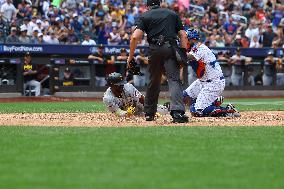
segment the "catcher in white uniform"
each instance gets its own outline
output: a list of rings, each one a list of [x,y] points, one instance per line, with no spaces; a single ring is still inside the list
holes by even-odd
[[[128,117],[133,115],[140,116],[144,116],[144,97],[132,84],[128,83],[126,83],[123,77],[120,73],[112,72],[114,73],[109,74],[107,78],[106,77],[107,84],[109,87],[105,93],[104,92],[103,100],[109,111],[116,114],[117,116],[122,117]],[[158,105],[157,110],[157,116],[167,114],[169,111],[167,106],[163,105]]]
[[[199,116],[197,117],[208,116],[220,117],[227,116],[239,116],[238,112],[232,104],[228,104],[226,107],[222,107],[223,98],[221,95],[225,87],[225,79],[222,72],[221,68],[219,64],[216,60],[216,58],[212,51],[204,44],[199,41],[200,37],[198,31],[190,28],[187,32],[187,36],[190,43],[190,50],[188,54],[188,63],[193,69],[196,73],[198,79],[191,84],[184,92],[183,90],[184,102],[188,105],[190,105],[190,111],[193,116]]]

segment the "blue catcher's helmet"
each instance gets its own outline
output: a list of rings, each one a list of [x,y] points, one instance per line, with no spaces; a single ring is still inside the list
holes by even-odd
[[[192,39],[199,40],[200,38],[200,36],[198,31],[194,29],[187,29],[186,31],[187,37],[190,41]]]

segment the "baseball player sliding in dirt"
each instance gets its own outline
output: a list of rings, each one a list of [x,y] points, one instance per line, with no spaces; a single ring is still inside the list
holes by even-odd
[[[231,116],[236,117],[240,116],[239,112],[236,109],[232,104],[228,104],[225,108],[221,106],[224,98],[221,95],[225,87],[225,79],[222,72],[221,68],[219,64],[216,60],[216,58],[212,51],[205,45],[199,41],[200,37],[198,31],[194,29],[187,29],[187,35],[190,45],[190,50],[188,54],[188,63],[193,69],[197,75],[198,79],[191,84],[187,89],[183,91],[184,100],[185,104],[190,105],[190,111],[193,116],[200,117],[206,116],[219,117],[224,117]]]
[[[105,93],[104,92],[103,100],[109,111],[115,114],[120,117],[128,117],[133,115],[140,116],[144,116],[144,97],[132,84],[128,83],[126,83],[122,75],[119,73],[114,72],[114,73],[109,74],[107,78],[106,77],[107,84],[109,87]],[[157,112],[157,116],[164,115],[168,113],[168,107],[163,105],[158,105]]]

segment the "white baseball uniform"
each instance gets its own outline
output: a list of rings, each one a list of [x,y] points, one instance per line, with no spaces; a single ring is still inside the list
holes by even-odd
[[[110,112],[115,113],[120,116],[124,116],[126,113],[127,108],[131,106],[135,107],[135,113],[138,114],[142,114],[143,112],[143,106],[139,101],[142,95],[132,84],[126,83],[123,87],[123,91],[121,97],[116,97],[112,92],[110,86],[104,94],[103,99],[103,101],[107,107]]]
[[[103,101],[107,107],[109,111],[121,117],[125,116],[127,113],[127,108],[131,106],[135,107],[135,115],[144,115],[144,105],[139,102],[139,98],[140,99],[142,95],[132,84],[126,83],[123,87],[123,91],[121,97],[116,97],[112,92],[110,86],[104,94],[103,99]],[[167,107],[163,105],[158,105],[157,108],[157,112],[162,115],[166,115],[169,111]]]
[[[189,54],[193,56],[198,61],[202,61],[205,65],[205,71],[203,76],[192,83],[185,91],[191,98],[196,99],[195,108],[197,110],[203,110],[212,104],[222,93],[225,87],[225,80],[220,66],[218,62],[216,62],[216,58],[212,51],[205,45],[199,42],[193,46]]]

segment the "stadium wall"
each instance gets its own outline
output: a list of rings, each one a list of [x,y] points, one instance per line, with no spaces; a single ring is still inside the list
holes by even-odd
[[[107,88],[95,86],[95,81],[97,62],[88,60],[87,58],[90,54],[98,52],[97,51],[98,46],[63,45],[46,45],[14,44],[0,44],[0,67],[10,66],[9,71],[17,78],[9,85],[0,84],[0,97],[12,97],[21,96],[23,93],[23,78],[22,74],[23,70],[23,57],[26,52],[30,52],[32,56],[32,63],[36,65],[45,67],[48,72],[48,85],[51,95],[77,97],[101,97],[103,91]],[[242,96],[283,96],[284,86],[278,86],[274,84],[270,86],[248,86],[245,82],[243,86],[227,86],[225,92],[226,95],[231,97]],[[67,67],[76,68],[76,66],[88,70],[88,78],[77,78],[82,85],[74,86],[62,86],[61,84],[60,77],[62,77],[63,70]],[[259,69],[261,69],[262,63],[268,52],[274,51],[276,54],[283,55],[283,49],[261,48],[241,48],[241,54],[252,58],[254,62],[250,65],[254,65]],[[106,56],[119,54],[121,48],[125,48],[128,52],[128,46],[104,46],[104,52]],[[115,65],[104,65],[107,67],[125,72],[126,64],[121,62],[115,62]],[[213,48],[214,53],[225,52],[235,53],[236,48]],[[187,69],[184,69],[185,87],[188,85],[188,73]],[[244,79],[246,82],[247,72],[246,67],[244,70]],[[162,85],[162,91],[166,91],[167,91],[167,87]],[[145,91],[145,87],[138,87],[140,90]],[[137,49],[147,49],[147,47],[140,47]],[[3,82],[3,72],[0,78]],[[225,66],[228,64],[224,63],[222,64]],[[169,95],[165,92],[165,96]]]

